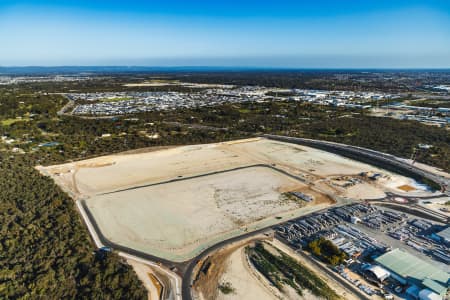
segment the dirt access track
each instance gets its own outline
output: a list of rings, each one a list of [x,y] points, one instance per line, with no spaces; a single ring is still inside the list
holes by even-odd
[[[213,245],[228,239],[313,212],[331,206],[344,192],[328,183],[329,178],[346,175],[356,176],[362,172],[374,172],[388,174],[382,186],[376,186],[377,194],[385,188],[408,183],[408,179],[340,156],[311,148],[262,138],[256,138],[222,143],[176,147],[142,153],[110,155],[82,161],[46,167],[37,167],[42,173],[50,176],[77,201],[81,201],[93,219],[98,231],[111,242],[174,262],[187,261]],[[293,190],[312,196],[315,200],[308,202],[285,195]]]

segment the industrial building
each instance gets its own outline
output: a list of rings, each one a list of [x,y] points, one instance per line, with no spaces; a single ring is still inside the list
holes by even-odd
[[[382,255],[375,259],[376,263],[380,265],[391,273],[389,275],[403,285],[410,285],[409,291],[410,289],[415,286],[418,294],[414,295],[419,299],[442,299],[447,293],[450,281],[450,274],[408,253],[395,248],[394,250]],[[427,298],[423,296],[427,294]]]
[[[436,235],[440,240],[441,241],[445,244],[450,245],[450,227],[447,227],[447,228],[437,233],[436,234]]]
[[[377,265],[370,265],[364,268],[363,269],[363,273],[365,278],[369,281],[376,284],[383,283],[383,281],[387,279],[391,274],[388,271],[381,267]]]

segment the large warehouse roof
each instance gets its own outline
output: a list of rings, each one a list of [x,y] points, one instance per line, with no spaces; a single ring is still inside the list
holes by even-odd
[[[446,290],[447,292],[447,287],[440,284],[433,280],[427,278],[421,283],[430,290],[435,292],[440,295],[445,294]]]
[[[445,229],[437,233],[437,235],[445,240],[450,241],[450,226]]]
[[[373,273],[378,279],[382,281],[388,277],[389,277],[390,273],[388,271],[381,267],[376,265],[373,265],[366,269],[369,271]]]
[[[420,291],[419,295],[419,299],[424,300],[441,300],[442,298],[441,296],[435,293],[430,290],[426,289],[425,289],[421,291]]]
[[[422,283],[426,279],[430,279],[443,286],[448,288],[448,283],[450,278],[450,274],[408,253],[397,249],[395,249],[375,259],[376,262],[389,270],[406,279]]]

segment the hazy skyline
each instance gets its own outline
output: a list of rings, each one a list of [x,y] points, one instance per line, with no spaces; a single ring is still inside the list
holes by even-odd
[[[254,1],[228,1],[222,4],[211,1],[172,1],[168,4],[161,1],[56,1],[7,1],[0,1],[0,66],[50,65],[134,65],[157,66],[224,66],[318,68],[362,68],[366,67],[387,68],[409,67],[414,68],[450,68],[450,1],[402,1],[351,1],[273,1],[269,3]]]

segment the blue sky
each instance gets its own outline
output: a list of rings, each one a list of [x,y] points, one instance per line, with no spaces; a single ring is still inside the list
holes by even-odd
[[[62,0],[56,1],[20,1],[0,0],[0,66],[47,65],[134,65],[157,66],[240,66],[310,68],[362,68],[366,67],[391,68],[450,67],[450,1],[418,0],[364,0],[264,1],[186,1],[137,1],[133,0],[111,1]]]

